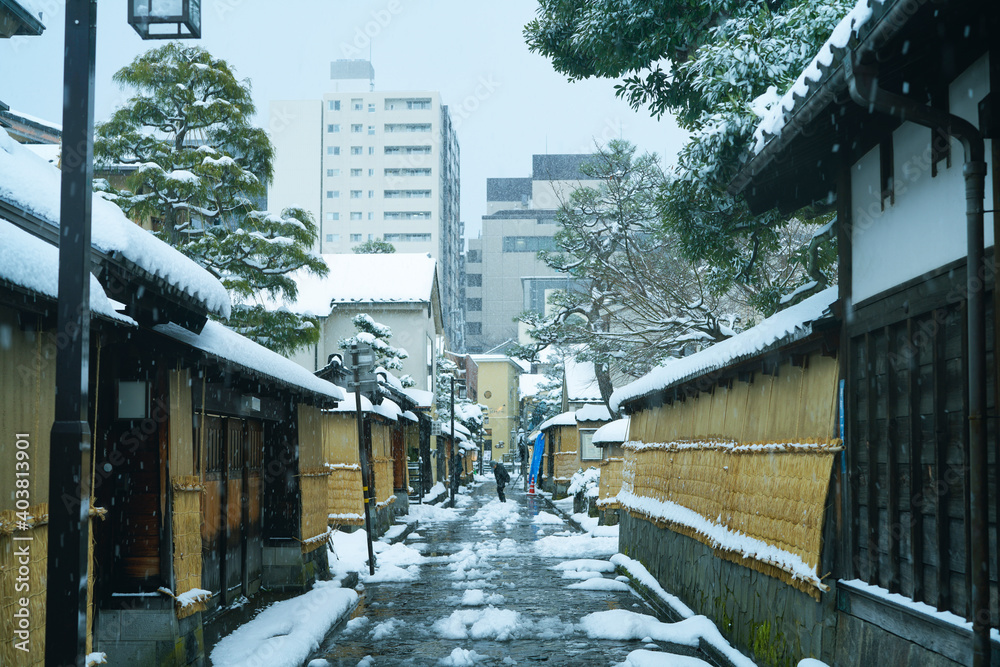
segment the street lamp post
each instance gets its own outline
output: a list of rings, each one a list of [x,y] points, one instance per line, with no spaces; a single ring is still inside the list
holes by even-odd
[[[358,435],[359,461],[361,469],[363,497],[363,504],[367,544],[369,559],[369,573],[374,576],[376,565],[372,537],[370,513],[370,507],[373,491],[370,485],[370,466],[364,441],[363,416],[361,402],[363,388],[374,394],[375,383],[373,369],[374,356],[370,347],[356,343],[351,346],[350,351],[353,370],[353,388],[355,396],[356,419]]]
[[[57,320],[60,343],[56,353],[56,390],[49,456],[52,463],[48,487],[50,502],[46,580],[45,663],[48,667],[86,664],[87,585],[91,480],[92,435],[88,423],[89,409],[90,284],[93,158],[93,130],[97,0],[67,0],[65,16],[64,79]],[[187,20],[197,27],[196,34],[178,34],[173,37],[200,37],[200,0],[183,0]],[[145,0],[151,7],[155,0]]]
[[[458,484],[457,445],[455,434],[455,378],[452,374],[450,378],[450,438],[452,453],[450,464],[451,468],[450,492],[451,508],[455,507],[457,489]]]

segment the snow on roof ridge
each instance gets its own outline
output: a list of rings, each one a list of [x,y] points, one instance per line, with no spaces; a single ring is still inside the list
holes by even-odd
[[[567,411],[550,418],[537,427],[537,431],[543,431],[553,426],[565,426],[576,425],[576,411]]]
[[[611,399],[611,409],[618,411],[622,403],[666,388],[679,382],[719,369],[736,362],[763,352],[777,344],[787,343],[811,333],[813,321],[819,319],[838,298],[838,286],[831,286],[785,310],[779,312],[754,327],[690,356],[672,360],[613,392]]]
[[[567,399],[571,402],[580,402],[590,400],[602,400],[593,362],[589,361],[578,361],[569,357],[565,362],[564,372],[566,381]]]
[[[125,259],[170,283],[191,296],[200,299],[208,310],[224,319],[230,316],[231,304],[228,292],[222,284],[206,270],[171,246],[129,220],[114,203],[95,193],[92,200],[92,246],[99,251],[110,254],[119,254]],[[12,139],[4,130],[0,127],[0,198],[58,227],[60,218],[61,172],[56,167]]]
[[[790,116],[800,101],[808,97],[811,86],[822,81],[833,65],[838,55],[833,51],[845,49],[852,38],[857,38],[861,30],[874,15],[874,5],[882,5],[893,0],[858,0],[853,9],[840,21],[814,58],[780,100],[773,100],[777,92],[772,88],[755,101],[755,105],[770,107],[753,133],[754,144],[751,150],[752,155],[758,155],[770,139],[779,136],[786,123],[786,113]]]
[[[628,416],[610,422],[600,427],[594,434],[592,440],[593,444],[606,443],[621,443],[626,442],[630,420]]]
[[[0,217],[0,279],[40,295],[56,300],[58,296],[58,269],[59,263],[58,248],[5,220]],[[116,311],[96,277],[90,273],[90,307],[92,312],[130,325],[138,326],[133,319]]]
[[[579,409],[575,413],[575,417],[578,422],[585,421],[608,421],[612,418],[611,414],[606,405],[602,403],[598,404],[588,404]]]
[[[344,391],[339,387],[314,375],[301,366],[245,337],[217,322],[209,320],[200,334],[196,334],[172,323],[153,326],[154,330],[176,340],[213,355],[230,361],[288,384],[341,401],[347,399]]]
[[[325,278],[301,269],[291,274],[298,287],[298,296],[295,301],[280,302],[265,297],[264,302],[270,307],[284,307],[298,314],[322,317],[328,316],[334,304],[365,303],[427,303],[432,299],[436,274],[436,260],[424,253],[360,254],[320,254],[330,271]]]

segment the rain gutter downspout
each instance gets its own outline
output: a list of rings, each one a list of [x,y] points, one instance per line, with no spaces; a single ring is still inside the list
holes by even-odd
[[[988,667],[990,660],[990,600],[989,577],[987,447],[985,421],[986,404],[985,277],[981,272],[984,258],[984,205],[986,165],[984,138],[976,127],[964,119],[944,111],[925,106],[905,97],[878,88],[878,68],[860,64],[867,52],[861,50],[847,54],[845,64],[851,99],[868,110],[927,127],[946,136],[958,139],[963,144],[967,229],[967,290],[969,423],[969,479],[971,582],[971,592],[973,631],[973,667]]]

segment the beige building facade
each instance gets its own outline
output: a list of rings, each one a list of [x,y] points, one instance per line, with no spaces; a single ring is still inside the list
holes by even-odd
[[[477,366],[477,399],[480,404],[487,406],[489,418],[486,428],[486,449],[491,450],[495,459],[515,452],[517,436],[520,424],[519,377],[524,371],[512,358],[502,355],[470,355]]]

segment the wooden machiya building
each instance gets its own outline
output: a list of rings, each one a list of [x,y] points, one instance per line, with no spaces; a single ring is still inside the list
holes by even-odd
[[[115,663],[178,665],[205,664],[205,637],[210,625],[240,596],[252,596],[261,588],[302,591],[327,572],[327,468],[323,466],[322,409],[335,407],[344,395],[341,389],[210,319],[228,317],[230,299],[222,284],[193,262],[126,219],[115,205],[95,197],[93,204],[89,418],[93,444],[87,608],[88,650],[105,653]],[[55,327],[59,170],[15,143],[0,129],[0,341],[0,428],[9,433],[25,433],[31,457],[29,521],[18,522],[16,512],[21,510],[13,478],[0,480],[0,590],[12,590],[14,545],[25,536],[32,537],[31,652],[8,654],[9,641],[0,648],[0,664],[32,665],[44,662],[45,591],[42,582],[53,543],[47,535],[49,509],[73,500],[48,498],[49,470],[59,464],[47,454],[53,416],[55,353],[60,339]],[[12,637],[10,600],[5,595],[0,631]],[[0,455],[14,459],[16,442],[0,442]]]
[[[981,665],[1000,663],[1000,649],[987,635],[1000,616],[997,571],[1000,462],[997,437],[997,275],[994,251],[1000,190],[997,130],[1000,125],[1000,17],[998,4],[985,1],[866,0],[859,3],[807,70],[758,127],[754,151],[731,186],[758,212],[777,208],[788,213],[813,204],[835,212],[839,261],[840,367],[844,448],[831,504],[834,509],[830,566],[837,605],[837,649],[823,656],[836,664]]]

